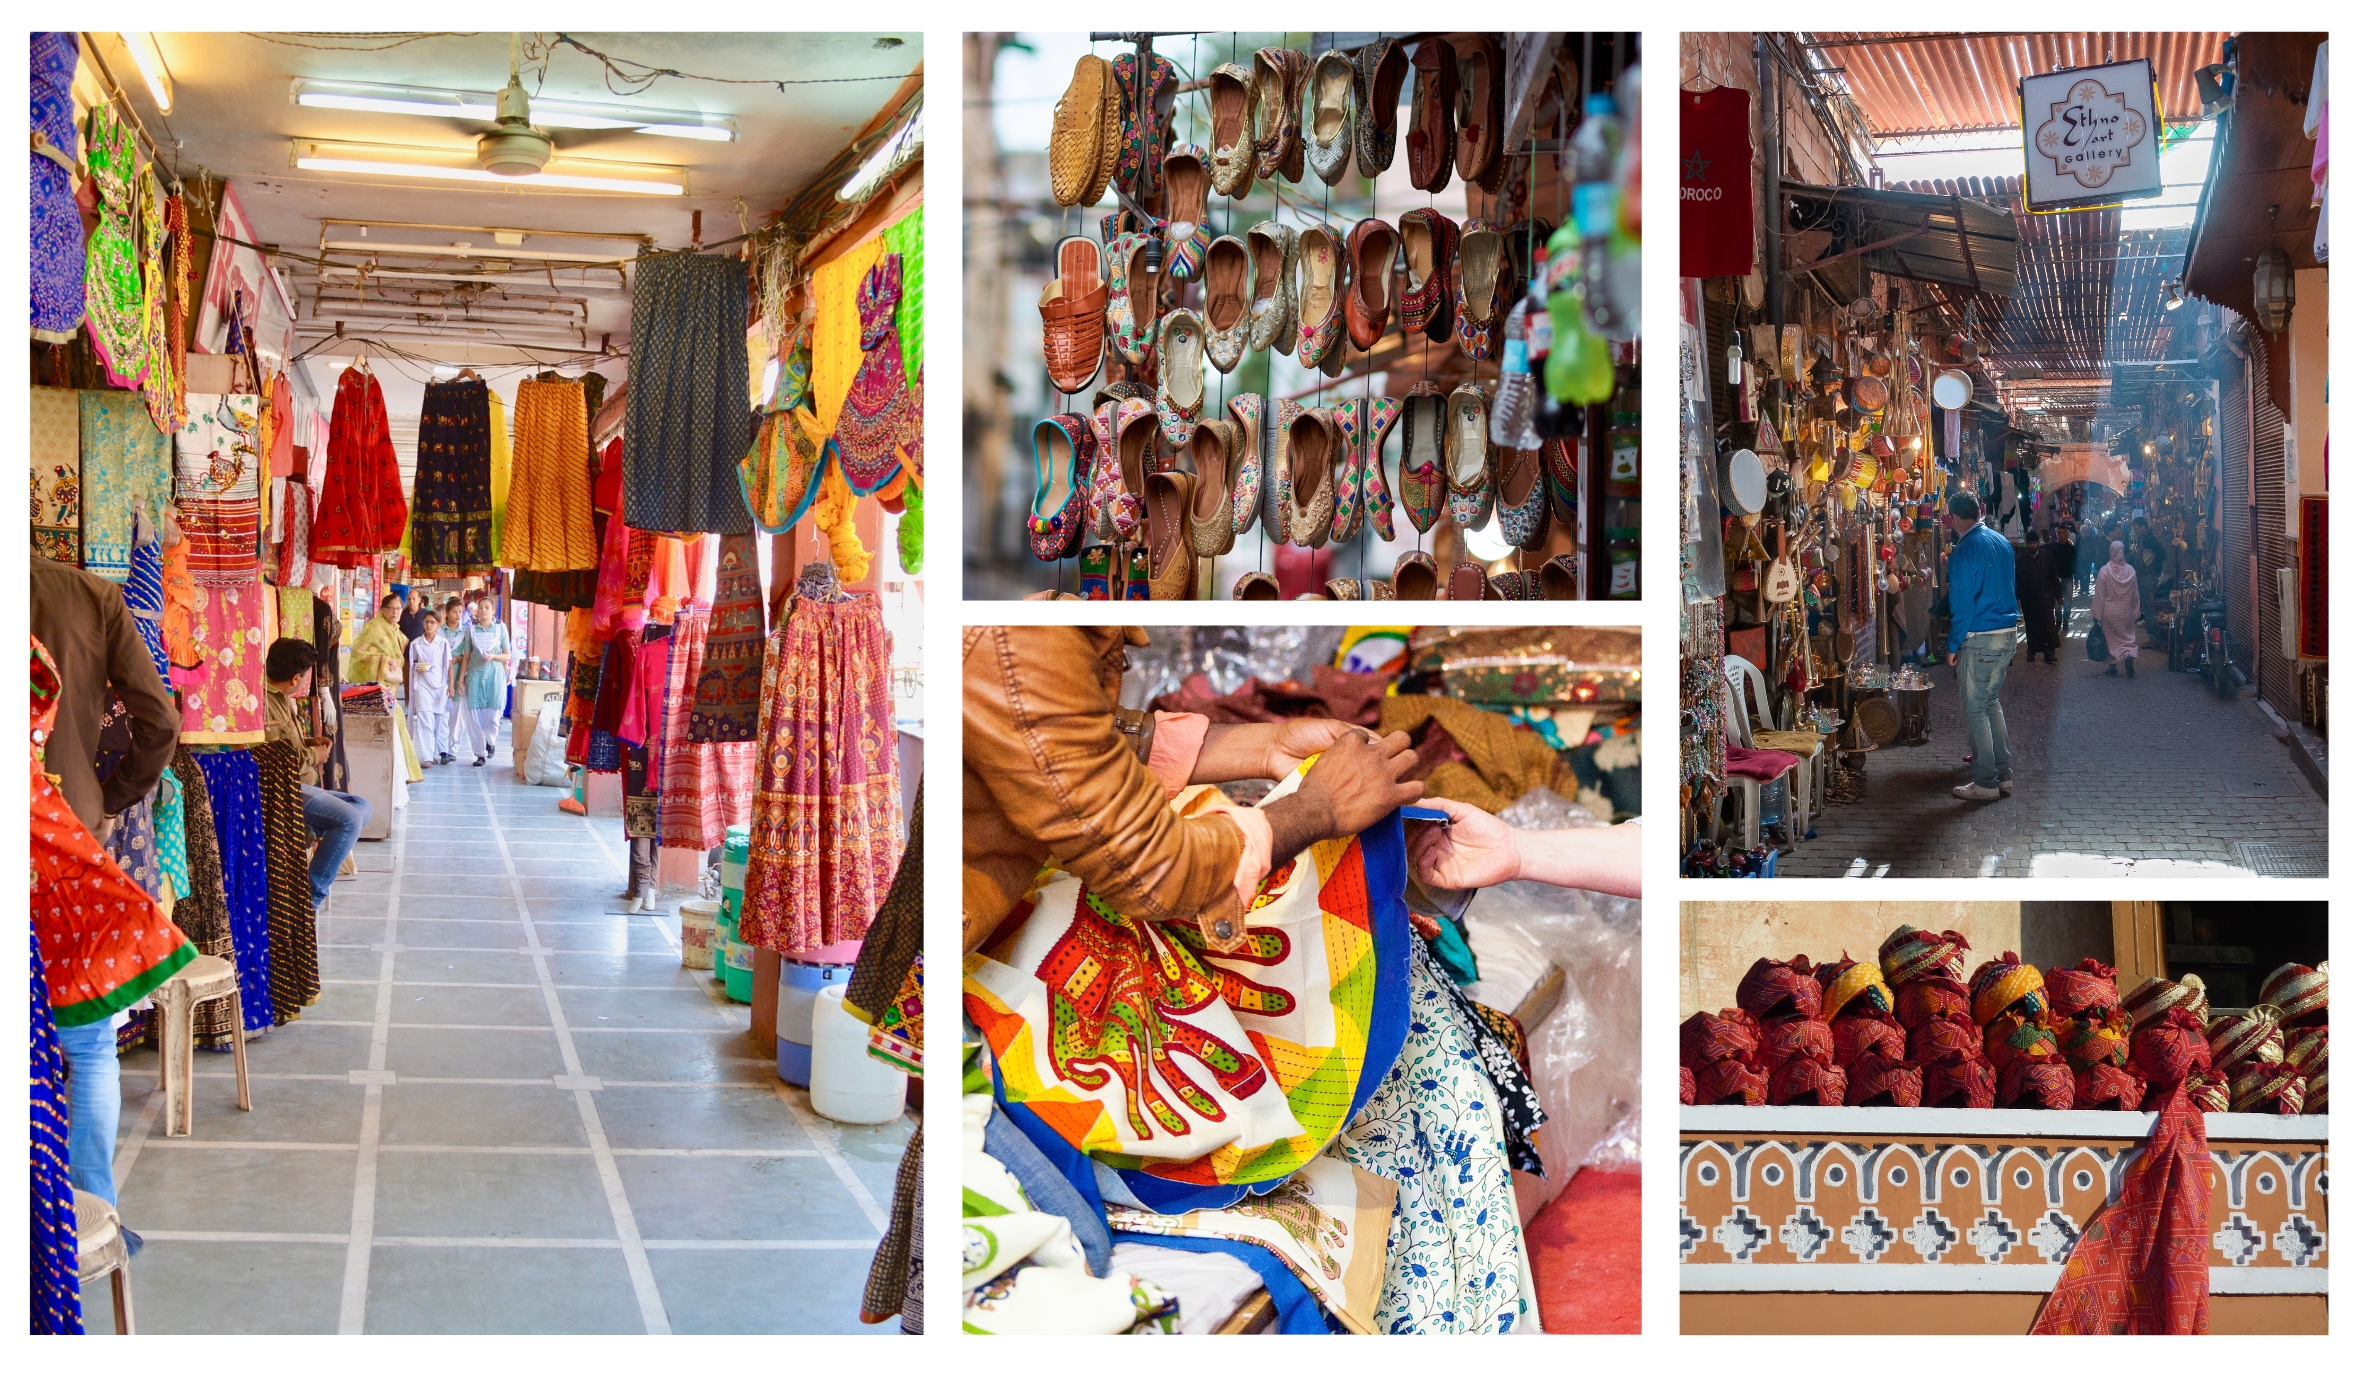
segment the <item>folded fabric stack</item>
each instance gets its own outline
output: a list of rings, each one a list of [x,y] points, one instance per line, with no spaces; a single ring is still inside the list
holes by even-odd
[[[1894,993],[1894,1017],[1906,1032],[1907,1062],[1922,1075],[1920,1103],[1925,1107],[1993,1107],[1997,1086],[1995,1069],[1985,1057],[1983,1035],[1970,1013],[1971,999],[1960,978],[1968,942],[1957,932],[1932,933],[1905,925],[1890,935],[1878,951],[1881,968]]]

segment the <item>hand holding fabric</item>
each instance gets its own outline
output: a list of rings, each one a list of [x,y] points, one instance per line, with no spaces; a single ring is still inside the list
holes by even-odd
[[[1453,890],[1484,888],[1521,877],[1520,833],[1488,812],[1444,798],[1430,798],[1424,804],[1444,811],[1451,819],[1452,825],[1418,824],[1409,829],[1408,848],[1414,872],[1426,885]]]
[[[1362,832],[1393,810],[1421,798],[1423,784],[1402,779],[1417,762],[1404,731],[1374,740],[1351,730],[1322,751],[1295,793],[1264,808],[1274,833],[1274,856],[1278,864],[1315,841]]]

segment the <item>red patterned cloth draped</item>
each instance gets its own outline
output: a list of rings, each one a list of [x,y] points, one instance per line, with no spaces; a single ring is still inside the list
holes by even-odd
[[[374,554],[399,548],[409,514],[380,384],[369,374],[348,367],[339,379],[331,423],[328,460],[310,543],[312,560],[340,567],[360,567]]]
[[[698,742],[751,742],[756,736],[760,711],[760,687],[767,634],[765,598],[761,586],[755,536],[722,536],[710,634],[693,687],[688,739]]]
[[[662,845],[704,851],[721,845],[727,827],[750,821],[755,749],[753,742],[691,743],[688,724],[693,713],[693,686],[700,672],[712,626],[713,611],[691,603],[678,612],[670,661],[658,826]]]
[[[2058,1285],[2045,1301],[2031,1329],[2031,1334],[2204,1334],[2208,1331],[2210,1162],[2203,1115],[2192,1106],[2183,1088],[2168,1090],[2145,1150],[2128,1168],[2116,1201],[2093,1216],[2070,1256]]]
[[[901,849],[898,753],[891,684],[891,640],[875,593],[859,593],[838,604],[798,599],[770,648],[763,674],[759,769],[739,934],[746,943],[788,954],[861,938],[896,874]]]

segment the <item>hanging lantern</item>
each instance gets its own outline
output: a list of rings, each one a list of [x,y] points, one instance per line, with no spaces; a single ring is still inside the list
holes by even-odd
[[[2295,299],[2294,279],[2285,255],[2276,247],[2267,249],[2257,260],[2253,284],[2253,302],[2256,321],[2268,332],[2279,333],[2285,326]]]

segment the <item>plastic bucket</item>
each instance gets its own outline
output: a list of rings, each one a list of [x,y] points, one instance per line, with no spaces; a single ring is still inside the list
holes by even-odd
[[[753,947],[732,939],[727,942],[719,967],[727,997],[732,1001],[749,1004],[752,1000],[753,984]]]
[[[869,1028],[843,1008],[841,986],[832,986],[819,991],[814,1007],[810,1081],[811,1107],[831,1120],[852,1124],[879,1124],[895,1120],[904,1109],[907,1076],[867,1052]]]
[[[796,1087],[807,1088],[810,1082],[812,1059],[812,1047],[807,1044],[779,1039],[777,1053],[777,1071],[781,1080]]]
[[[728,827],[723,843],[720,869],[723,892],[740,896],[744,885],[744,877],[749,855],[749,828],[745,826]]]
[[[726,964],[726,952],[729,946],[737,941],[738,927],[736,913],[723,903],[716,917],[713,941],[714,962],[712,969],[715,978],[723,978]]]
[[[717,952],[717,924],[719,903],[704,899],[690,899],[680,904],[682,965],[690,969],[706,970],[714,968]]]
[[[855,966],[840,964],[812,964],[786,959],[781,964],[775,1033],[780,1042],[791,1041],[806,1045],[813,1043],[812,1016],[815,1001],[820,991],[830,986],[846,986]]]

